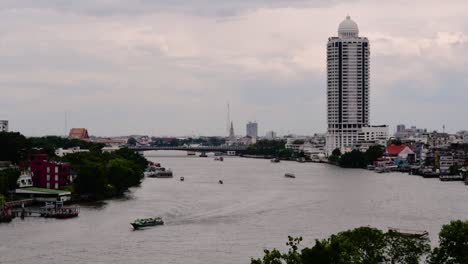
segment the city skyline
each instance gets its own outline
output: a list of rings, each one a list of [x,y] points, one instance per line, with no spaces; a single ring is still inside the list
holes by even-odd
[[[233,120],[240,135],[241,126],[249,120],[258,120],[263,130],[259,134],[272,130],[280,134],[310,134],[326,132],[326,56],[323,51],[328,37],[347,14],[357,20],[361,29],[372,44],[371,117],[371,124],[389,124],[391,134],[399,123],[441,131],[443,124],[450,133],[465,129],[463,112],[468,111],[466,82],[468,74],[468,26],[463,13],[468,4],[462,1],[454,1],[442,6],[435,1],[377,3],[370,1],[273,1],[269,5],[258,1],[242,1],[234,3],[188,2],[179,5],[166,1],[136,4],[126,0],[113,1],[109,4],[83,1],[72,6],[46,1],[7,1],[0,4],[2,50],[0,84],[2,88],[0,120],[9,120],[10,130],[33,136],[64,134],[64,114],[68,114],[68,127],[87,127],[92,135],[111,136],[134,134],[167,135],[225,135],[225,101],[231,102]]]

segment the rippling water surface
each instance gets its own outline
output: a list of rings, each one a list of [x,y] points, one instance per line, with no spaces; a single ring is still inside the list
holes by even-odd
[[[288,235],[303,236],[305,245],[310,245],[315,238],[324,238],[332,233],[359,226],[368,225],[381,228],[396,227],[428,230],[434,243],[441,225],[453,219],[468,219],[468,188],[460,182],[446,182],[401,174],[377,174],[366,170],[343,169],[323,164],[284,162],[273,164],[266,160],[261,160],[227,157],[224,162],[217,162],[210,158],[186,157],[181,153],[159,152],[148,158],[174,170],[174,179],[145,179],[140,187],[133,188],[127,197],[89,206],[82,206],[80,216],[74,219],[62,220],[38,218],[16,219],[11,224],[0,224],[0,263],[171,263],[250,263],[250,257],[260,257],[264,248],[284,248]],[[134,232],[128,224],[136,218],[162,216],[166,225]],[[289,179],[282,176],[287,172],[295,173],[297,179]],[[179,181],[180,176],[186,177],[184,182]],[[217,184],[220,179],[224,181],[223,185]]]

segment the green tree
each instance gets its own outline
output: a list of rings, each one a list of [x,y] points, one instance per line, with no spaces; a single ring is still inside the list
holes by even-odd
[[[8,169],[0,170],[0,194],[2,194],[6,196],[8,195],[8,191],[13,190],[17,187],[17,181],[20,175],[20,171],[18,169],[14,168],[6,168]]]
[[[135,138],[134,137],[130,137],[127,141],[127,144],[131,146],[135,146],[137,142]]]
[[[108,181],[114,188],[117,194],[121,194],[129,188],[129,187],[134,186],[140,183],[141,175],[138,171],[137,166],[130,161],[126,160],[122,158],[117,158],[109,161],[106,167],[106,174],[108,177]]]
[[[371,146],[366,150],[365,155],[366,162],[367,164],[371,164],[376,160],[384,155],[385,151],[385,147],[380,145],[373,145],[375,146]]]
[[[353,150],[350,152],[344,153],[341,157],[339,161],[339,165],[342,167],[347,168],[363,168],[367,166],[365,154],[358,150]]]
[[[0,132],[0,161],[10,161],[14,163],[18,163],[26,158],[29,148],[28,141],[24,136],[19,133],[15,132]]]
[[[341,150],[339,148],[335,148],[332,152],[333,157],[334,156],[338,156],[338,157],[342,155]]]
[[[464,221],[456,220],[458,221],[453,221],[449,224],[443,226],[439,234],[439,246],[432,251],[429,263],[434,264],[464,264],[468,263],[468,221]]]
[[[397,264],[419,264],[421,259],[426,256],[431,252],[428,236],[406,235],[391,231],[390,231],[385,234],[386,245],[386,255],[387,263]]]

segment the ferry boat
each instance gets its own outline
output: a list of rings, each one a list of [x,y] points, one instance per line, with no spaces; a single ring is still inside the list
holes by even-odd
[[[184,177],[180,177],[180,181],[184,181]]]
[[[463,175],[440,175],[439,178],[440,181],[463,181],[464,179]]]
[[[207,154],[203,152],[198,156],[201,157],[207,157]]]
[[[169,168],[168,170],[160,171],[156,171],[154,175],[155,178],[171,178],[173,177],[173,173]]]
[[[269,160],[273,163],[278,163],[281,161],[277,158],[276,158]]]
[[[219,180],[219,184],[223,184],[223,181],[221,180]]]
[[[218,161],[224,161],[224,158],[222,157],[215,157],[215,159],[213,160]]]
[[[290,173],[286,173],[284,176],[288,178],[296,178],[296,176],[294,174]]]
[[[161,217],[157,217],[155,218],[137,219],[134,222],[130,223],[134,229],[140,229],[145,227],[149,227],[153,226],[162,225],[164,224],[164,222]]]

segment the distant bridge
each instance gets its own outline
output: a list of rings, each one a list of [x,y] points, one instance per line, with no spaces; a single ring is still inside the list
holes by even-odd
[[[247,150],[248,146],[199,146],[195,147],[187,146],[179,146],[175,147],[165,146],[129,146],[128,148],[135,151],[148,151],[167,150],[195,152],[204,152],[202,153],[211,152],[223,152],[225,153],[230,152],[234,152],[237,154],[241,154],[245,152]]]

